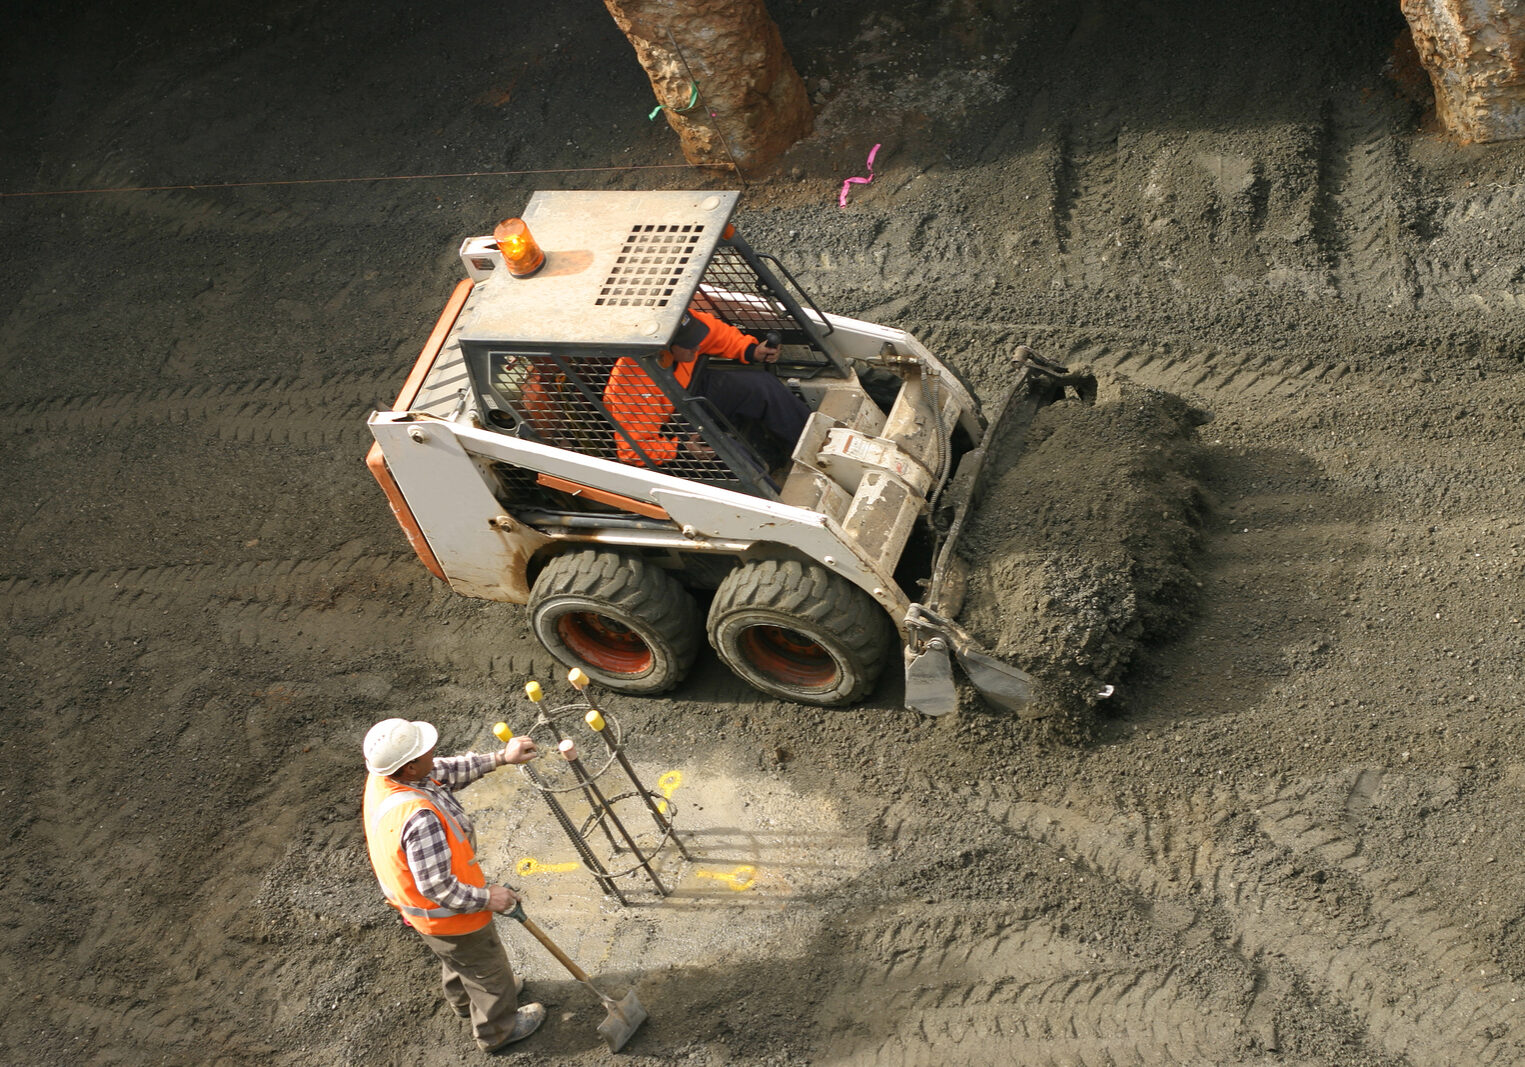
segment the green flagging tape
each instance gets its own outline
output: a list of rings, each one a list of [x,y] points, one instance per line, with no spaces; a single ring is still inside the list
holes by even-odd
[[[670,108],[666,105],[660,104],[651,111],[648,117],[649,121],[654,120],[659,113],[665,108],[679,113],[683,113],[692,110],[697,103],[698,95],[697,82],[691,82],[691,95],[688,104],[682,108]]]

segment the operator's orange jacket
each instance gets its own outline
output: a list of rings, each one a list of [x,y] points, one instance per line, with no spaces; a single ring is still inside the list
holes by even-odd
[[[661,434],[660,428],[674,412],[675,408],[645,371],[630,357],[621,357],[614,366],[603,394],[604,403],[610,415],[653,462],[660,464],[670,461],[678,452],[680,443]],[[710,331],[695,349],[696,356],[710,356],[747,362],[747,354],[758,343],[757,339],[705,312],[690,308],[688,313],[706,325]],[[641,455],[624,434],[616,433],[617,453],[622,462],[642,464]],[[697,360],[674,364],[672,371],[680,387],[687,389],[698,364]]]
[[[439,817],[450,847],[452,874],[463,883],[484,888],[486,879],[476,859],[474,847],[454,818],[441,810],[426,793],[388,776],[369,774],[363,799],[363,819],[370,859],[386,899],[421,933],[436,936],[453,936],[473,932],[491,923],[490,911],[462,912],[442,907],[419,891],[407,862],[401,832],[409,817],[421,809],[431,810]]]

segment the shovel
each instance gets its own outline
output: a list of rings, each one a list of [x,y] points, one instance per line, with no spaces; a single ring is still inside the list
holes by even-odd
[[[508,915],[519,922],[580,982],[597,995],[604,1005],[607,1015],[596,1029],[612,1052],[618,1052],[647,1018],[647,1013],[632,988],[619,1002],[604,994],[592,984],[587,974],[560,949],[525,913],[521,903],[517,903]]]

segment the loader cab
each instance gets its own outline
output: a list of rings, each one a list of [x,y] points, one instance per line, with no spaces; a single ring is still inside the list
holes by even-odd
[[[485,426],[523,439],[601,459],[653,469],[668,475],[775,499],[779,488],[768,475],[767,464],[742,428],[730,425],[700,398],[690,397],[658,359],[661,350],[621,354],[617,348],[550,349],[508,345],[467,346],[465,355],[479,421]],[[635,367],[650,381],[650,392],[659,393],[673,405],[670,413],[664,413],[662,433],[665,440],[702,443],[702,447],[659,451],[630,432],[604,398],[612,377],[630,374]],[[544,495],[545,479],[528,470],[502,469],[496,474],[516,501]]]
[[[813,318],[798,301],[807,300],[777,262],[752,251],[729,224],[738,193],[654,193],[638,195],[556,192],[535,194],[522,216],[546,256],[543,265],[527,278],[513,275],[489,238],[473,238],[462,247],[461,256],[476,284],[457,325],[456,338],[467,380],[467,402],[477,424],[518,438],[769,499],[778,499],[781,487],[776,459],[765,454],[752,427],[732,425],[702,398],[689,395],[658,359],[688,309],[698,308],[759,339],[772,332],[781,339],[781,359],[771,367],[811,406],[803,382],[854,377],[849,365],[829,353],[830,324],[818,312]],[[645,376],[656,404],[665,408],[659,440],[652,442],[621,421],[629,412],[611,412],[605,395],[612,377],[626,380],[635,372]],[[499,464],[493,473],[506,497],[520,505],[573,508],[590,506],[551,487],[543,473]],[[715,361],[708,373],[729,373],[724,361]]]

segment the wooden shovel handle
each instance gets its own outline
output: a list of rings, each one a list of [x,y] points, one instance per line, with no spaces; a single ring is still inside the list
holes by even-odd
[[[557,946],[524,912],[521,904],[516,904],[515,908],[507,914],[522,924],[579,982],[588,983],[589,979],[586,973]]]

